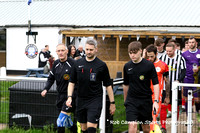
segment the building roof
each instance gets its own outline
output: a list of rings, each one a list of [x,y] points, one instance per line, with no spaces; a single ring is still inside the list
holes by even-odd
[[[73,26],[77,27],[81,26],[104,27],[143,27],[150,26],[155,27],[159,26],[160,27],[196,27],[200,26],[200,7],[199,9],[200,1],[198,0],[32,0],[31,6],[27,5],[27,0],[0,0],[0,26],[27,25],[28,21],[28,11],[30,7],[31,11],[31,21],[32,25],[48,25]]]

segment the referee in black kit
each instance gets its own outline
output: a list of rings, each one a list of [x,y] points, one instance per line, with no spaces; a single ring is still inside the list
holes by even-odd
[[[57,108],[60,113],[58,118],[57,121],[58,133],[64,133],[65,131],[65,127],[70,128],[70,130],[74,133],[78,132],[77,131],[77,129],[76,124],[72,122],[70,114],[71,112],[75,112],[75,107],[71,108],[72,107],[67,107],[65,103],[67,99],[67,88],[69,81],[69,76],[71,72],[71,69],[74,64],[75,61],[71,58],[67,58],[67,51],[68,53],[67,47],[63,44],[58,44],[56,48],[56,52],[58,56],[59,59],[54,62],[52,69],[50,72],[49,76],[44,89],[41,93],[41,94],[44,98],[46,94],[51,87],[54,83],[55,79],[56,80],[57,90],[58,93],[56,103]],[[75,98],[75,93],[73,96],[74,100]]]
[[[72,107],[71,102],[72,104],[72,97],[71,97],[74,90],[74,83],[78,82],[77,97],[77,108],[76,106],[77,112],[77,119],[80,123],[82,132],[85,133],[96,133],[96,130],[101,113],[102,105],[102,98],[103,94],[102,83],[103,80],[103,85],[106,86],[106,87],[110,102],[110,114],[113,115],[116,109],[112,87],[112,82],[110,78],[109,72],[106,64],[98,58],[96,57],[97,47],[97,41],[93,39],[87,39],[85,47],[86,57],[79,59],[74,65],[70,76],[70,80],[68,88],[68,98],[67,103],[66,101],[67,106]]]
[[[126,119],[129,125],[128,129],[129,133],[136,133],[137,131],[137,127],[138,121],[141,125],[142,123],[142,128],[144,133],[149,133],[150,131],[150,127],[149,125],[152,120],[152,111],[154,108],[157,112],[159,106],[158,103],[159,103],[158,98],[159,100],[159,84],[157,76],[156,70],[153,63],[143,58],[142,57],[142,43],[138,41],[132,41],[128,46],[128,53],[131,60],[124,65],[124,83],[123,87],[124,95],[124,99],[125,103],[124,104],[126,108]],[[154,90],[154,94],[155,98],[154,103],[152,103],[152,92],[150,87],[150,83],[152,80]]]

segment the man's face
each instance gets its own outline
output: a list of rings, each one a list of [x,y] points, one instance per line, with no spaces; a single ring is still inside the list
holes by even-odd
[[[189,39],[188,41],[189,49],[195,49],[197,46],[197,41],[196,43],[195,39]]]
[[[49,51],[49,46],[46,46],[46,50]]]
[[[129,54],[130,59],[134,62],[138,62],[141,57],[142,51],[143,50],[139,50],[137,51],[130,51]]]
[[[166,52],[168,56],[172,58],[173,56],[174,58],[175,53],[175,49],[172,48],[174,47],[166,47]]]
[[[62,61],[63,61],[67,59],[67,55],[68,51],[64,45],[58,45],[56,49],[56,54],[57,52],[58,58]]]
[[[185,45],[186,52],[189,48],[189,44],[188,43],[186,44]]]
[[[94,47],[96,46],[87,44],[86,43],[85,48],[86,57],[90,59],[94,58],[95,54],[96,56],[97,48]]]
[[[81,53],[83,51],[83,47],[79,47],[78,49]]]
[[[150,61],[153,63],[155,62],[156,58],[156,56],[154,52],[147,52],[147,57],[149,60]]]
[[[162,52],[163,50],[164,44],[163,42],[160,46],[156,46],[158,52]]]

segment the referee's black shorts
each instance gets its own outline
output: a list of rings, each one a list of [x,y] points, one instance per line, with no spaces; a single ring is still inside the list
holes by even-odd
[[[129,98],[127,97],[125,104],[124,104],[126,108],[126,120],[129,122],[134,122],[132,121],[139,122],[142,124],[150,124],[148,123],[152,121],[152,108],[153,104],[151,96],[149,99],[145,99]]]
[[[76,104],[75,105],[76,101],[76,97],[74,95],[72,98],[72,105],[71,103],[72,107],[70,107],[66,106],[67,94],[68,93],[63,93],[65,94],[59,94],[57,95],[56,106],[59,112],[62,111],[69,113],[74,112],[75,112]]]
[[[100,114],[101,116],[102,104],[102,97],[97,97],[87,100],[85,100],[81,98],[77,97],[77,104],[76,102],[77,106],[76,108],[77,120],[81,123],[86,123],[88,122],[93,123],[97,123],[99,122]]]

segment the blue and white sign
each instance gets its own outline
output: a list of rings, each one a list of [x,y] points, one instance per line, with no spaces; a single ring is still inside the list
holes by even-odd
[[[29,44],[25,49],[25,53],[28,58],[32,59],[36,57],[38,53],[38,49],[37,48],[34,44]]]

